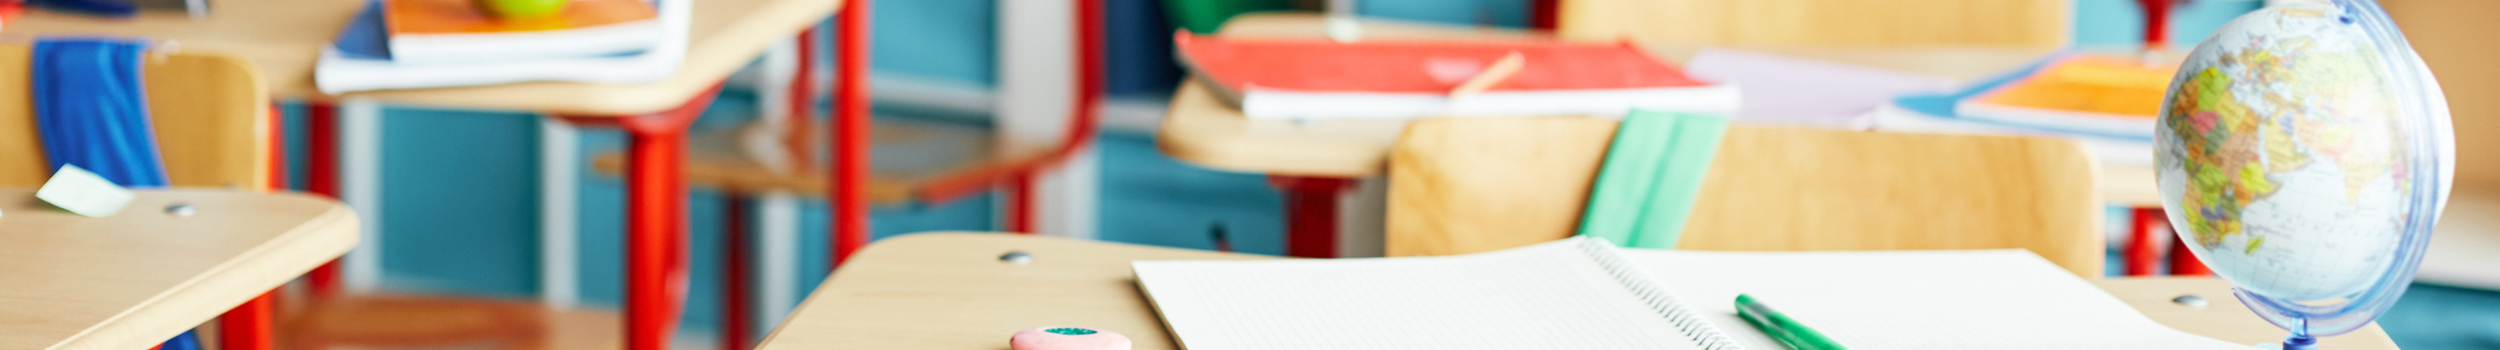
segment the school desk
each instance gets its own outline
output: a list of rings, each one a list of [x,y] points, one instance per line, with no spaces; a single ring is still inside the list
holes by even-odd
[[[1356,179],[1384,173],[1388,150],[1406,124],[1404,120],[1250,120],[1229,106],[1194,78],[1180,85],[1157,131],[1158,148],[1168,155],[1191,164],[1222,170],[1269,174],[1272,182],[1286,192],[1289,256],[1329,257],[1337,253],[1295,249],[1297,242],[1334,242],[1337,199]],[[1747,48],[1765,52],[1972,81],[2031,63],[2054,51],[2044,49],[1986,48],[1852,49],[1787,48]],[[1364,20],[1360,32],[1364,38],[1511,40],[1538,38],[1538,34],[1520,31],[1442,26],[1390,20]],[[1321,15],[1280,13],[1236,16],[1217,34],[1232,37],[1319,37],[1325,34]],[[2102,164],[2099,170],[2102,194],[2107,201],[2139,207],[2159,207],[2151,169],[2145,166]],[[1660,56],[1679,61],[1687,59],[1703,47],[1650,46],[1645,47]]]
[[[97,219],[72,214],[35,199],[31,188],[0,188],[0,287],[0,341],[0,349],[147,349],[223,314],[225,325],[240,322],[270,323],[269,302],[256,309],[235,307],[251,300],[270,298],[274,289],[351,249],[357,243],[359,219],[346,207],[334,201],[296,194],[187,189],[138,192],[136,199],[116,215]],[[227,344],[269,343],[269,339],[222,339]],[[176,215],[168,207],[188,204],[190,215]]]
[[[843,349],[1004,349],[1008,336],[1021,329],[1043,326],[1074,326],[1111,330],[1133,339],[1137,350],[1176,348],[1155,312],[1139,292],[1129,263],[1134,260],[1173,259],[1269,259],[1273,257],[993,233],[924,233],[886,239],[861,251],[842,267],[757,348],[762,350]],[[2183,331],[2243,344],[2279,341],[2285,333],[2252,315],[2230,294],[2228,282],[2207,278],[2123,278],[2091,281],[2158,322]],[[2322,339],[2322,347],[2333,349],[2398,349],[2379,327],[2373,324],[2353,333]],[[2169,301],[2187,293],[2208,298],[2208,305],[2194,308]],[[998,257],[1013,250],[1031,254],[1030,264],[1003,263]]]
[[[219,0],[209,18],[196,20],[177,12],[145,11],[135,19],[92,18],[47,11],[34,11],[0,28],[0,34],[113,34],[172,41],[179,49],[220,51],[245,56],[258,65],[274,95],[320,101],[344,98],[398,104],[546,112],[576,123],[620,126],[630,134],[627,219],[625,308],[629,349],[654,350],[664,346],[680,311],[680,297],[685,278],[686,190],[681,170],[685,157],[686,127],[709,102],[723,79],[767,49],[772,42],[797,35],[807,42],[804,33],[846,0],[702,0],[695,3],[687,56],[676,73],[660,81],[646,84],[608,84],[537,82],[482,86],[360,92],[328,97],[313,89],[312,68],[318,53],[365,3],[353,0]],[[309,130],[313,156],[305,162],[312,175],[307,185],[314,192],[337,197],[335,135],[330,108],[315,107]],[[845,58],[837,69],[842,93],[835,98],[840,123],[865,123],[865,60]],[[861,56],[865,29],[838,30],[837,53]],[[846,10],[839,21],[842,28],[865,28],[865,18]],[[335,280],[334,273],[316,273],[314,281]],[[855,8],[865,8],[866,0],[847,0]],[[801,86],[794,83],[794,95],[809,96]]]

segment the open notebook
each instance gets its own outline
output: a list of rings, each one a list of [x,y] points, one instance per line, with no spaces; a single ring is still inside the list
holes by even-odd
[[[1222,261],[1140,261],[1133,264],[1141,286],[1183,348],[1195,350],[1252,349],[1784,349],[1736,317],[1732,301],[1738,293],[1751,294],[1852,349],[2247,349],[2239,345],[2180,332],[2155,323],[2103,291],[2025,250],[1851,252],[1706,252],[1621,249],[1597,239],[1575,238],[1501,251],[1457,256],[1321,260]]]

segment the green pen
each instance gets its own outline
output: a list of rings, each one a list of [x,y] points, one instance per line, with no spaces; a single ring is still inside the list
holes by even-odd
[[[1787,317],[1756,300],[1749,295],[1740,294],[1735,300],[1735,305],[1741,318],[1792,350],[1845,350],[1846,348],[1831,340],[1815,330]]]

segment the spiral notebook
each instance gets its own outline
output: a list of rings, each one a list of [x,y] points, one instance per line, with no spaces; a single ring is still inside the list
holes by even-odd
[[[1785,349],[1737,317],[1732,302],[1737,293],[1750,294],[1851,349],[2058,349],[2248,349],[2243,345],[2190,334],[2161,325],[2101,289],[2030,252],[2018,249],[1934,251],[1829,252],[1707,252],[1617,248],[1601,239],[1573,238],[1496,252],[1440,257],[1242,261],[1140,261],[1133,264],[1140,286],[1178,343],[1189,350],[1262,349]]]

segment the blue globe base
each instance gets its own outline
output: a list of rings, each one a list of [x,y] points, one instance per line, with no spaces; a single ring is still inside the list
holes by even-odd
[[[2281,345],[2281,350],[2317,350],[2316,338],[2303,335],[2294,335],[2287,338]]]

